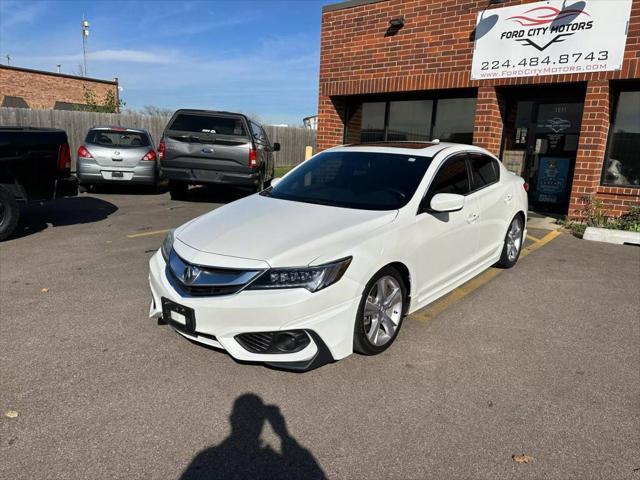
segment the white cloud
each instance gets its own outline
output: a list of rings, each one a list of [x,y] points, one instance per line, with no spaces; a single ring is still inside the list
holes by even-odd
[[[171,63],[174,60],[170,54],[158,54],[146,51],[122,49],[123,50],[109,50],[88,51],[88,56],[90,61],[107,62],[123,62],[140,63],[163,64]],[[76,62],[82,60],[82,54],[40,57],[25,57],[26,60],[55,60],[63,62]]]

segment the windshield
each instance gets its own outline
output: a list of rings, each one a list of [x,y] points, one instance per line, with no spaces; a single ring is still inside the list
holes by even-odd
[[[150,142],[148,137],[146,134],[139,132],[133,132],[117,130],[107,130],[101,129],[99,130],[90,130],[86,139],[86,143],[108,147],[127,148],[137,148],[150,146]]]
[[[401,208],[409,202],[421,181],[432,158],[401,154],[348,151],[321,153],[305,163],[287,176],[273,188],[264,192],[265,195],[280,199],[358,209],[373,210],[393,210]]]
[[[200,133],[247,137],[242,119],[238,117],[230,117],[207,115],[183,114],[178,114],[175,118],[170,126],[167,130]]]

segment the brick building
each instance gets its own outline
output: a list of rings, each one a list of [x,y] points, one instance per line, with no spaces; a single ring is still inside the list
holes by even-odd
[[[632,204],[640,203],[640,0],[553,0],[535,3],[529,0],[353,0],[324,6],[322,17],[318,143],[319,150],[343,143],[394,140],[444,140],[477,144],[498,155],[509,169],[523,176],[529,183],[531,208],[574,217],[588,194],[603,200],[611,214],[621,214]],[[508,57],[514,51],[518,58]]]
[[[39,109],[58,109],[62,110],[81,109],[86,104],[85,89],[91,89],[98,103],[104,102],[108,92],[112,92],[115,98],[118,98],[118,80],[104,80],[10,66],[0,65],[0,106]]]

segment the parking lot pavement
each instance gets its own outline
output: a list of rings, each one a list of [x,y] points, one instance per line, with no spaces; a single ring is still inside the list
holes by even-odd
[[[25,210],[23,226],[16,237],[0,245],[0,375],[0,479],[29,478],[344,478],[363,479],[487,478],[640,479],[640,249],[587,242],[563,234],[521,260],[514,269],[503,271],[426,322],[409,317],[394,347],[378,357],[352,356],[303,375],[234,362],[227,354],[193,344],[148,318],[147,260],[162,241],[162,232],[233,198],[233,194],[196,197],[194,202],[171,202],[167,195],[91,194]],[[530,455],[532,464],[516,464],[512,455]]]

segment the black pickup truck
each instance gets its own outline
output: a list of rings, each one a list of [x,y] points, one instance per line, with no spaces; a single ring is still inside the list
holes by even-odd
[[[71,162],[70,151],[66,131],[54,129],[23,127],[0,127],[0,241],[8,237],[16,228],[19,217],[19,202],[29,202],[50,200],[63,197],[77,195],[77,178],[71,175]]]

